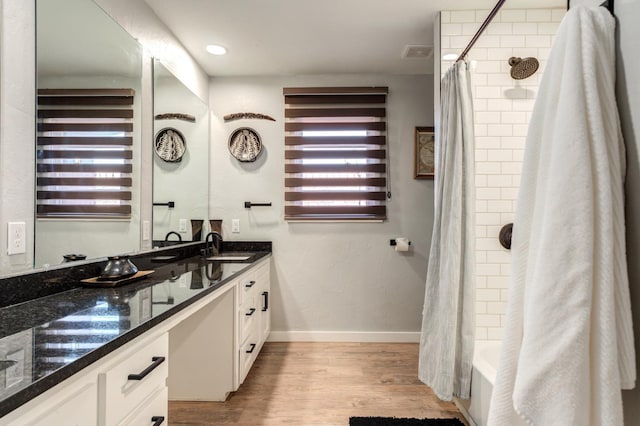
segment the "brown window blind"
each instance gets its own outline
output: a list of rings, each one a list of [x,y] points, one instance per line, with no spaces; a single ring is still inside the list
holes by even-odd
[[[324,87],[320,88],[284,88],[285,106],[285,220],[386,220],[387,169],[386,164],[386,105],[387,87]]]
[[[131,217],[133,105],[135,93],[133,89],[39,89],[38,93],[37,130],[37,218],[108,218],[125,219]]]

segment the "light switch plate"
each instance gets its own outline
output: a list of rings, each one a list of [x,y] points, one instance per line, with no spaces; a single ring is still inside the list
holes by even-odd
[[[232,219],[232,233],[240,233],[240,220],[238,219]]]
[[[185,219],[180,219],[179,222],[179,232],[181,232],[182,233],[187,232],[187,220]]]
[[[150,221],[145,220],[144,222],[143,220],[142,233],[142,239],[143,241],[147,241],[150,240],[151,234],[150,230],[151,228]]]
[[[8,222],[8,229],[7,254],[10,255],[21,254],[26,253],[26,222]]]

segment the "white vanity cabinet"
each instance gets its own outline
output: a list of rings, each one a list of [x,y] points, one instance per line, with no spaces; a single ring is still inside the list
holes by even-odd
[[[151,420],[151,417],[167,418],[167,398],[162,405],[153,402],[157,394],[167,394],[167,387],[169,346],[167,332],[158,337],[137,342],[116,356],[112,356],[112,361],[98,374],[98,400],[99,426],[138,424],[161,424]],[[149,406],[155,409],[144,423],[133,423],[131,417],[137,418],[139,412],[147,412]]]
[[[169,400],[184,401],[224,401],[230,393],[238,389],[254,362],[270,330],[270,312],[268,302],[270,263],[270,258],[267,257],[217,291],[215,299],[193,308],[193,312],[169,330],[170,359],[168,384],[169,390]]]
[[[224,401],[230,392],[234,390],[234,357],[234,315],[235,311],[234,292],[236,284],[234,280],[216,298],[198,309],[169,330],[170,346],[169,382],[169,400],[192,401]]]
[[[260,339],[262,345],[267,339],[271,330],[271,309],[270,302],[271,304],[270,293],[271,290],[270,285],[270,270],[268,262],[264,268],[259,269],[259,275],[256,277],[259,284],[258,291],[260,299],[260,322],[261,334]]]
[[[89,374],[77,375],[60,384],[16,410],[1,418],[0,425],[27,425],[31,426],[68,425],[78,426],[91,425],[96,425],[98,421],[97,412],[97,374],[93,372]]]
[[[251,271],[241,276],[238,285],[238,306],[237,317],[238,331],[237,335],[238,347],[238,377],[237,382],[238,386],[243,383],[270,331],[270,311],[269,302],[270,280],[270,269],[268,259]]]
[[[148,400],[137,409],[132,412],[123,422],[123,424],[130,425],[150,425],[154,426],[167,425],[168,423],[166,412],[168,393],[167,387],[163,387],[150,396]]]
[[[150,420],[153,417],[166,419],[168,411],[166,381],[167,375],[168,337],[166,332],[158,335],[142,336],[110,354],[0,419],[0,425],[70,425],[87,426],[91,425],[106,426],[115,425],[168,424]],[[145,417],[143,422],[139,422],[142,412]]]
[[[167,425],[168,400],[199,401],[223,401],[243,383],[270,331],[270,255],[228,282],[152,327],[148,330],[1,418],[0,425],[80,425],[84,426],[141,425]],[[246,266],[237,264],[238,272]]]

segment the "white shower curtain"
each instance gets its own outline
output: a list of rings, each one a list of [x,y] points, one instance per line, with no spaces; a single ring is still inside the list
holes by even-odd
[[[473,117],[470,75],[467,62],[458,61],[448,70],[441,82],[441,115],[436,147],[435,208],[433,234],[427,275],[420,348],[419,379],[432,388],[441,400],[450,400],[455,396],[465,399],[469,399],[474,341],[475,250],[474,237],[475,227],[474,148]]]

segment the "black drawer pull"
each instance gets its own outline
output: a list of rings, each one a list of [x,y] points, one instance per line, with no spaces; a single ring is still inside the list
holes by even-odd
[[[145,377],[152,371],[165,361],[165,357],[152,357],[152,364],[150,365],[140,373],[138,374],[129,374],[128,376],[128,380],[141,380]]]
[[[246,289],[247,288],[250,288],[254,286],[256,283],[256,281],[252,280],[250,281],[248,282],[250,283],[245,284]]]
[[[269,309],[269,292],[266,291],[262,293],[263,299],[263,306],[262,311],[265,312]]]
[[[152,422],[154,422],[152,426],[160,426],[163,422],[164,424],[165,417],[163,416],[153,416],[151,419]]]
[[[250,344],[250,349],[246,351],[247,354],[251,354],[254,350],[256,346],[256,344],[252,344],[254,343]]]
[[[251,308],[249,313],[245,313],[246,316],[252,316],[256,310],[255,308]]]

